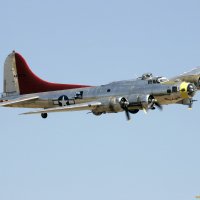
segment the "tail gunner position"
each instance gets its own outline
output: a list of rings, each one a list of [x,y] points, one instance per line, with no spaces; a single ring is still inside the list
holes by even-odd
[[[0,106],[8,107],[31,108],[43,108],[40,110],[35,110],[22,114],[41,114],[42,118],[47,118],[48,113],[55,112],[76,111],[87,110],[91,111],[94,115],[98,116],[102,114],[111,113],[125,112],[127,120],[130,120],[130,114],[135,114],[142,110],[146,111],[157,109],[162,110],[162,105],[175,104],[181,104],[186,105],[191,108],[194,101],[193,98],[195,94],[200,88],[200,67],[188,72],[174,78],[168,79],[164,77],[155,77],[150,73],[146,73],[136,79],[132,80],[119,81],[99,86],[95,86],[75,84],[68,84],[52,83],[42,80],[32,72],[23,57],[19,53],[13,52],[6,58],[4,66],[3,92],[0,99]]]

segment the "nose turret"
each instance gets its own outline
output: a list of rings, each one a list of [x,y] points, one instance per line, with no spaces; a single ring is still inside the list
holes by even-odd
[[[190,83],[187,88],[188,94],[189,96],[193,97],[195,95],[196,89],[195,85]]]

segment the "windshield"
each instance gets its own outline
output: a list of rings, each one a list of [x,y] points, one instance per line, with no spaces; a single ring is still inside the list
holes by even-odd
[[[161,77],[156,80],[158,81],[156,82],[161,83],[169,81],[166,77]]]

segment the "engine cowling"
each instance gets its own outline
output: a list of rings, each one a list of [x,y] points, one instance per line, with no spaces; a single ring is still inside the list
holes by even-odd
[[[126,97],[115,98],[117,99],[111,101],[110,104],[112,108],[115,108],[115,110],[121,110],[119,109],[127,110],[125,109],[131,110],[135,109],[133,108],[140,109],[144,109],[142,108],[148,109],[152,109],[150,108],[154,107],[155,102],[155,98],[151,95],[130,95]]]
[[[139,106],[141,108],[151,108],[153,107],[155,102],[155,98],[151,95],[131,95],[127,97],[127,98],[129,102],[129,107]]]
[[[200,76],[187,76],[189,77],[184,77],[180,79],[185,82],[192,83],[199,89],[200,89]]]
[[[115,97],[110,97],[108,98],[104,98],[100,100],[101,102],[101,106],[99,106],[93,110],[92,111],[93,114],[98,115],[102,114],[103,113],[116,113],[124,110],[123,109],[121,106],[120,101],[122,98],[123,97],[119,98]],[[126,100],[125,97],[123,100],[127,101]]]
[[[180,91],[181,97],[185,99],[188,98],[193,97],[195,94],[196,90],[196,86],[192,83],[182,82],[180,85]]]

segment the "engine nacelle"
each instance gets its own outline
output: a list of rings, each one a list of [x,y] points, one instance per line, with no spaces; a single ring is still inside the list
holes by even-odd
[[[152,95],[130,95],[126,97],[115,97],[105,98],[100,100],[102,104],[102,105],[92,110],[92,113],[96,115],[99,115],[103,113],[115,113],[120,112],[126,110],[141,109],[145,108],[146,109],[150,109],[154,107],[155,99]]]
[[[182,98],[186,99],[194,96],[197,88],[196,87],[193,83],[182,82],[180,85],[180,93]]]
[[[127,97],[127,99],[129,102],[129,107],[139,106],[141,108],[149,108],[153,107],[154,102],[155,98],[151,95],[131,95]]]
[[[200,76],[187,76],[189,77],[185,77],[181,78],[181,80],[186,82],[193,83],[194,83],[197,88],[200,89]]]
[[[93,110],[92,111],[93,114],[98,115],[99,115],[103,113],[116,113],[124,110],[123,109],[121,106],[120,101],[121,100],[123,100],[121,99],[125,97],[108,97],[110,98],[105,98],[100,100],[101,102],[101,106],[98,107]],[[127,100],[123,99],[124,100],[126,101]]]

